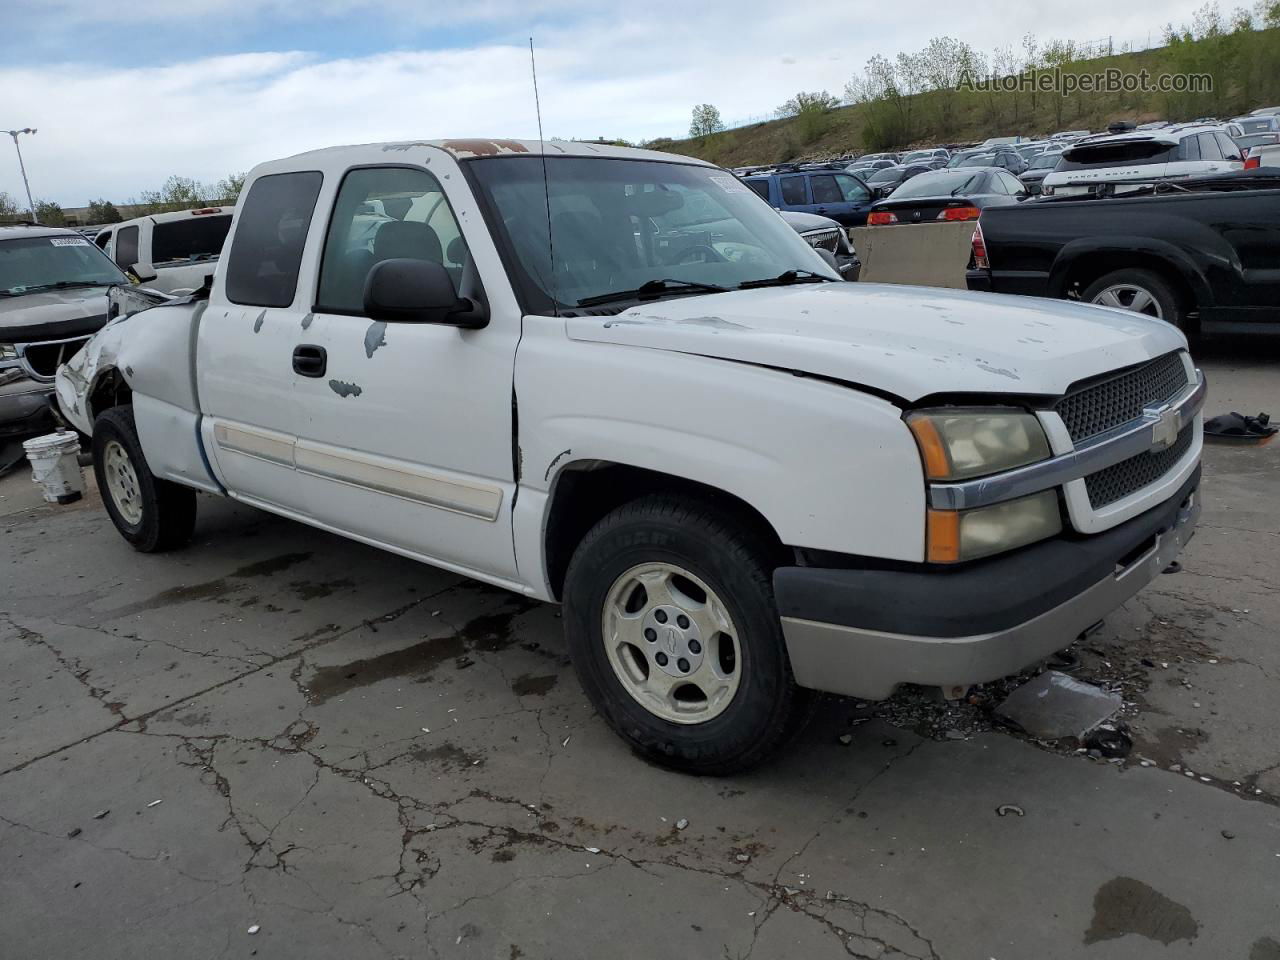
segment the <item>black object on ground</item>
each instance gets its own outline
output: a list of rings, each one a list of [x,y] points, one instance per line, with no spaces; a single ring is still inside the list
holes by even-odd
[[[1256,416],[1248,416],[1235,412],[1212,417],[1204,423],[1204,433],[1206,437],[1218,441],[1254,444],[1260,445],[1269,442],[1277,432],[1278,428],[1270,424],[1270,416],[1263,411]]]

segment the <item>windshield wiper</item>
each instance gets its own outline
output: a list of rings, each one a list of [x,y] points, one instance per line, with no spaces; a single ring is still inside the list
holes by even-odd
[[[717,293],[729,291],[725,286],[708,283],[675,279],[654,279],[641,284],[638,288],[611,292],[581,299],[576,303],[577,307],[587,307],[631,299],[645,300],[657,298],[666,292],[682,292],[691,291]]]
[[[745,281],[738,285],[738,289],[750,289],[763,287],[787,285],[804,282],[834,282],[832,277],[805,269],[792,269],[783,272],[776,277]]]
[[[54,283],[33,285],[28,286],[24,289],[24,293],[53,289],[69,289],[73,288],[107,286],[111,285],[111,281],[94,281],[81,280],[77,281],[59,281]]]

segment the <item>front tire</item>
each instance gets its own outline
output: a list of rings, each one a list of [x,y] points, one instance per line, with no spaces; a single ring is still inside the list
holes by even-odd
[[[138,436],[131,406],[124,405],[107,409],[95,419],[92,441],[95,478],[107,511],[118,531],[135,549],[146,553],[166,551],[184,545],[193,534],[196,512],[195,490],[154,476],[147,465]]]
[[[583,686],[596,709],[623,739],[644,756],[667,767],[700,774],[721,775],[747,770],[764,760],[807,720],[814,695],[795,685],[773,597],[769,546],[733,515],[710,503],[653,495],[622,506],[600,521],[577,548],[567,572],[564,593],[564,617],[569,650]]]

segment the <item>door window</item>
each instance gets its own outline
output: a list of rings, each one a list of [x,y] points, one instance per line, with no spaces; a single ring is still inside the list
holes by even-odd
[[[782,200],[785,205],[803,205],[808,202],[805,189],[805,178],[801,176],[783,177],[780,182]]]
[[[769,181],[766,179],[753,179],[744,181],[749,188],[767,202],[769,201]]]
[[[1224,134],[1216,132],[1215,136],[1221,148],[1224,159],[1231,161],[1238,161],[1242,160],[1240,148],[1231,138]]]
[[[854,176],[836,174],[834,179],[841,191],[844,202],[856,203],[867,202],[870,198],[869,190]]]
[[[315,309],[329,313],[362,315],[364,283],[373,267],[384,260],[398,258],[425,260],[444,265],[458,286],[469,253],[438,179],[421,168],[356,168],[344,175],[326,237]]]
[[[1213,134],[1209,133],[1203,133],[1198,135],[1201,158],[1205,160],[1214,161],[1223,159],[1222,153],[1217,141]]]
[[[1190,161],[1199,160],[1201,156],[1198,137],[1193,135],[1183,138],[1180,145],[1180,159],[1184,161]]]
[[[118,230],[116,235],[115,254],[115,263],[123,269],[128,269],[138,262],[139,240],[139,229],[136,225]]]
[[[323,178],[319,170],[263,176],[255,180],[241,209],[228,259],[225,293],[231,302],[243,305],[270,307],[290,307],[295,296],[300,264],[307,234]]]
[[[835,181],[834,176],[829,175],[813,176],[809,181],[814,204],[829,203],[838,203],[843,202],[843,197]]]

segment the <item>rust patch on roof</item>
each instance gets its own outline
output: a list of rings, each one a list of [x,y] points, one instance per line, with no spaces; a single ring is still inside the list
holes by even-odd
[[[503,153],[529,153],[528,149],[518,141],[502,139],[452,139],[443,141],[442,147],[458,156],[474,156],[478,157],[493,156]]]

